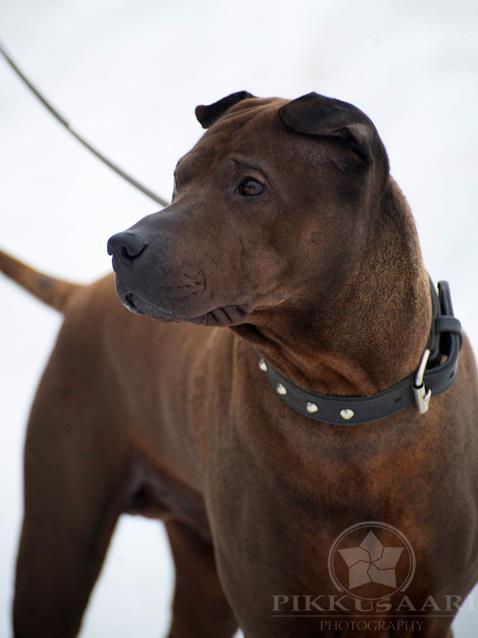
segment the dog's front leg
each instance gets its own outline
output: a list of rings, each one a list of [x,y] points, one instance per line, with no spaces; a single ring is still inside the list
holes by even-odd
[[[174,560],[176,572],[176,582],[173,606],[173,618],[169,638],[232,638],[237,628],[237,622],[225,597],[217,572],[212,546],[186,525],[177,521],[170,521],[166,525]]]

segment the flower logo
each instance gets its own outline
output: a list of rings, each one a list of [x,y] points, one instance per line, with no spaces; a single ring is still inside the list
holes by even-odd
[[[359,547],[338,550],[349,569],[349,588],[353,589],[367,583],[373,582],[385,585],[389,587],[396,588],[396,575],[395,568],[403,551],[404,547],[384,547],[375,535],[373,531],[369,531]]]
[[[328,567],[332,581],[338,590],[360,599],[377,600],[389,597],[398,591],[406,591],[414,576],[416,563],[413,548],[404,534],[392,526],[381,522],[368,521],[351,526],[343,531],[334,542],[329,553]]]

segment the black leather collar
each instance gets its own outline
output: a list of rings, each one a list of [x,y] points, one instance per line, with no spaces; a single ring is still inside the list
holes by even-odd
[[[365,397],[321,395],[299,388],[272,368],[263,358],[259,360],[259,368],[265,372],[269,381],[278,395],[286,404],[297,412],[313,420],[334,425],[354,426],[385,418],[414,405],[421,414],[427,412],[431,397],[447,390],[454,382],[458,365],[458,355],[461,348],[463,336],[460,321],[454,317],[449,286],[446,281],[438,282],[438,293],[430,280],[433,314],[429,339],[416,373],[404,379],[386,390],[374,395]]]

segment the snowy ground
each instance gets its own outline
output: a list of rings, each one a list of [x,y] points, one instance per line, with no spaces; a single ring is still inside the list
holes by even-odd
[[[475,274],[478,268],[477,233],[478,87],[477,4],[465,1],[413,0],[347,2],[343,0],[283,2],[279,0],[227,2],[180,0],[147,1],[3,0],[0,6],[0,35],[24,67],[77,127],[115,159],[167,197],[171,191],[173,164],[201,134],[192,108],[244,88],[256,94],[295,97],[312,90],[355,102],[373,118],[388,148],[393,172],[413,206],[428,267],[434,279],[449,278],[454,295],[455,310],[478,347],[478,306]],[[47,271],[84,282],[93,279],[111,269],[105,250],[106,237],[156,209],[153,203],[131,189],[93,159],[64,133],[25,91],[6,66],[0,63],[0,174],[1,246]],[[59,325],[59,317],[2,278],[0,325],[0,381],[3,422],[0,431],[0,636],[10,636],[8,612],[21,504],[21,448],[30,400]],[[85,621],[82,636],[93,638],[165,635],[173,573],[161,525],[141,519],[122,518]],[[478,612],[466,608],[456,621],[456,637],[471,638],[478,634]]]

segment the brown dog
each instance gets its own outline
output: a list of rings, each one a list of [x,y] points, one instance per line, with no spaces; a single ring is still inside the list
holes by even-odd
[[[119,296],[134,315],[118,303],[111,275],[86,288],[51,279],[1,253],[0,269],[66,317],[33,405],[27,436],[25,464],[25,514],[18,559],[14,617],[16,638],[62,638],[75,636],[119,515],[126,512],[164,519],[171,543],[177,574],[171,634],[173,638],[230,637],[240,625],[249,638],[393,635],[447,636],[458,604],[478,579],[478,408],[475,363],[465,339],[454,384],[438,396],[420,398],[430,409],[423,415],[412,405],[370,424],[345,425],[356,414],[348,407],[340,411],[343,426],[320,421],[321,403],[306,402],[314,421],[281,400],[296,387],[331,397],[372,397],[416,372],[428,342],[432,316],[430,289],[409,208],[389,173],[385,149],[371,121],[352,105],[313,94],[291,101],[255,98],[242,91],[196,112],[207,133],[178,163],[173,204],[109,240]],[[349,560],[353,542],[341,550],[346,564],[367,564],[361,586],[350,577],[348,598],[333,575],[332,547],[336,538],[352,525],[379,522],[366,559]],[[414,550],[414,572],[400,592],[392,591],[404,547],[386,547],[385,529],[399,529]],[[272,388],[262,370],[276,370],[285,381]]]

